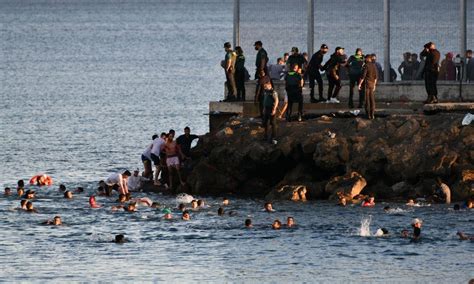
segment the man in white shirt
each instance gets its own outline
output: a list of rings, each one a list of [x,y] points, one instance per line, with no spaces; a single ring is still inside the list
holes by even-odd
[[[151,153],[152,145],[154,144],[149,144],[151,145],[148,145],[142,154],[141,157],[144,167],[144,171],[143,176],[149,179],[151,178],[152,180],[152,170],[151,165],[152,161],[151,157]],[[159,136],[157,135],[156,134],[152,136],[152,140],[154,140]]]
[[[160,159],[160,155],[165,143],[166,133],[162,132],[164,133],[161,133],[160,137],[153,140],[150,157],[154,164],[156,170],[154,180],[155,185],[162,185],[159,181],[159,176],[161,171],[161,167],[160,163],[161,163]]]
[[[133,174],[133,175],[128,178],[128,183],[127,181],[128,189],[131,191],[140,191],[138,190],[142,188],[142,182],[147,180],[145,177],[139,176],[139,169],[136,169]]]
[[[110,175],[105,181],[106,185],[110,187],[112,187],[117,186],[120,194],[124,194],[125,195],[129,193],[128,187],[127,180],[131,175],[130,171],[127,170],[122,173],[115,173]]]

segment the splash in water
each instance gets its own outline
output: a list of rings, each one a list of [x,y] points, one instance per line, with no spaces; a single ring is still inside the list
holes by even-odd
[[[194,199],[192,195],[187,194],[183,193],[179,194],[178,194],[176,198],[176,202],[179,203],[192,203],[190,202]]]
[[[370,225],[372,217],[370,214],[369,217],[365,218],[364,217],[361,221],[361,225],[359,231],[359,235],[365,237],[366,237],[371,235],[370,230]]]

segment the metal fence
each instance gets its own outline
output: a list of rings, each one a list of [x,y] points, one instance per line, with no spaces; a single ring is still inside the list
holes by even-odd
[[[334,47],[341,46],[346,47],[346,53],[351,54],[359,47],[366,53],[376,53],[379,61],[384,65],[385,69],[390,65],[393,69],[397,70],[402,61],[404,52],[419,53],[427,41],[434,41],[443,58],[448,53],[460,54],[464,57],[466,48],[474,49],[474,0],[297,0],[234,0],[234,43],[243,47],[248,59],[247,67],[252,70],[255,51],[252,44],[257,40],[262,40],[272,62],[295,46],[310,53],[318,49],[320,44],[324,43],[328,44],[332,53]],[[396,77],[400,80],[400,74]]]

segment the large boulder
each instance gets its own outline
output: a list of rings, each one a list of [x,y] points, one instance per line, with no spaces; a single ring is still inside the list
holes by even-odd
[[[462,172],[460,181],[453,186],[452,189],[452,199],[455,200],[466,200],[471,197],[474,196],[474,170],[463,170]]]
[[[336,199],[338,193],[341,193],[349,200],[353,198],[361,192],[365,187],[367,183],[363,176],[356,172],[351,172],[343,176],[338,176],[331,179],[327,184],[325,188],[326,193],[329,194],[329,199]]]
[[[238,182],[231,176],[220,171],[215,167],[209,164],[205,161],[201,161],[193,170],[187,181],[190,187],[193,194],[216,194],[220,195],[222,194],[236,192],[238,187]]]

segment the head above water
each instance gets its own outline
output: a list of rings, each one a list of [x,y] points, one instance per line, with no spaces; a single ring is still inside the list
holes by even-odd
[[[281,221],[277,219],[273,222],[272,227],[274,230],[279,230],[281,227]]]
[[[252,220],[250,219],[246,219],[245,222],[245,227],[252,227]]]
[[[55,216],[53,219],[53,225],[60,225],[62,224],[61,217],[59,216]]]
[[[23,180],[18,180],[17,183],[17,187],[20,188],[24,188],[25,185]]]
[[[190,213],[188,211],[184,211],[182,214],[182,220],[189,221],[190,219]]]
[[[264,207],[265,211],[269,212],[273,211],[273,207],[271,202],[266,202],[264,205]]]
[[[125,242],[125,238],[124,235],[120,234],[118,235],[116,235],[114,241],[116,243],[123,243]]]
[[[220,207],[218,209],[218,214],[219,216],[223,216],[224,214],[224,208]]]
[[[65,191],[64,196],[64,198],[68,199],[72,199],[73,197],[73,195],[71,191]]]
[[[125,177],[130,177],[131,176],[131,172],[129,170],[125,170],[122,175],[123,175],[125,179]]]

